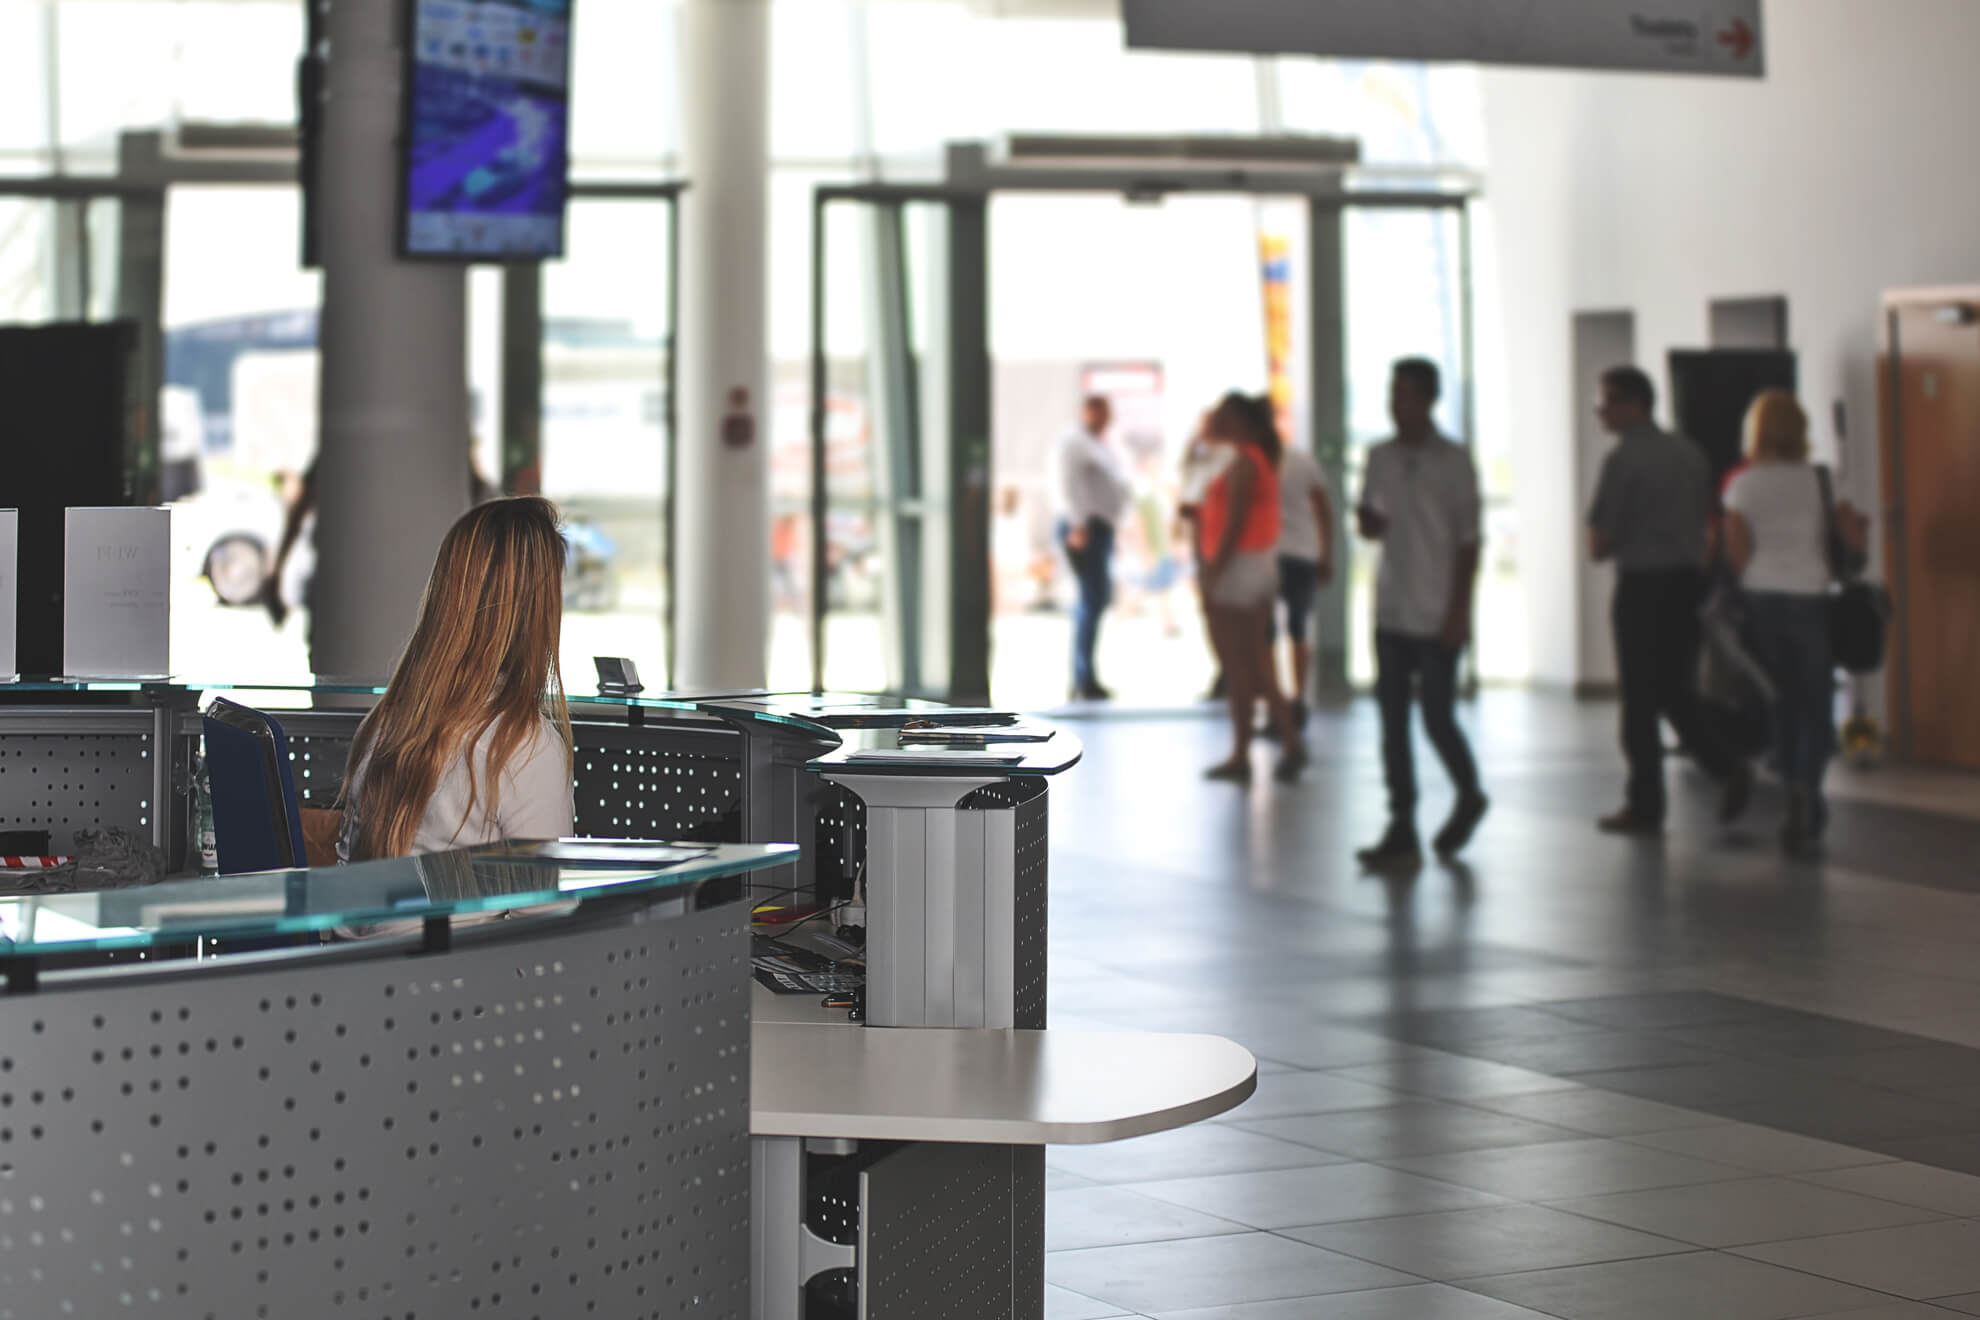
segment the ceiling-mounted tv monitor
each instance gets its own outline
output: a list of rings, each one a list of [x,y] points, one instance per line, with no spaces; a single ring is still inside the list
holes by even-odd
[[[411,0],[402,124],[402,196],[399,247],[407,257],[499,262],[531,261],[563,255],[567,189],[571,0]]]

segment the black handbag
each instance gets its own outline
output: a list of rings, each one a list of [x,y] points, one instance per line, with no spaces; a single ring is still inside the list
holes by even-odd
[[[1881,669],[1885,661],[1892,603],[1884,586],[1861,578],[1868,555],[1849,546],[1842,536],[1836,515],[1832,476],[1826,465],[1816,466],[1824,508],[1824,532],[1831,576],[1836,585],[1829,598],[1829,630],[1833,661],[1851,674],[1869,674]]]

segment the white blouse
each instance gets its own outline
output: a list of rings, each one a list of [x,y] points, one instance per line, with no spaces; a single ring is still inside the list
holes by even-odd
[[[513,755],[503,772],[498,809],[491,811],[486,769],[488,746],[494,732],[493,726],[477,740],[471,752],[458,757],[442,775],[428,803],[412,845],[415,854],[475,846],[510,838],[556,838],[570,835],[574,828],[574,792],[571,759],[555,726],[546,716]],[[359,834],[358,812],[364,768],[361,764],[352,772],[337,849],[339,862],[349,862]],[[481,789],[470,819],[469,806],[471,763]]]

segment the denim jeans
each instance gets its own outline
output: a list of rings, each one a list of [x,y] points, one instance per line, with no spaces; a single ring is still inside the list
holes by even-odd
[[[1834,669],[1830,646],[1827,597],[1753,591],[1746,595],[1746,642],[1776,687],[1775,733],[1780,773],[1788,786],[1819,800],[1822,782],[1835,746],[1833,697]]]
[[[1113,525],[1103,519],[1089,518],[1085,525],[1086,540],[1083,548],[1076,550],[1068,543],[1069,524],[1062,519],[1058,527],[1058,538],[1078,583],[1072,663],[1074,689],[1083,692],[1097,686],[1094,656],[1101,618],[1111,603],[1112,593],[1111,564],[1115,534]]]

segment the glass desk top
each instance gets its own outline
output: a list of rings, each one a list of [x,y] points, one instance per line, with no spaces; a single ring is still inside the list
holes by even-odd
[[[791,844],[706,845],[570,839],[557,841],[512,841],[471,849],[336,867],[205,878],[124,889],[0,898],[0,960],[64,953],[187,944],[202,938],[253,939],[380,923],[503,911],[631,893],[692,893],[709,880],[793,863],[800,850]]]
[[[1014,713],[986,708],[951,707],[925,700],[852,693],[774,692],[754,689],[704,693],[649,691],[634,693],[600,691],[591,683],[566,692],[575,715],[596,708],[674,711],[719,720],[730,725],[749,724],[796,732],[821,747],[820,761],[844,773],[844,759],[871,758],[876,751],[896,747],[901,726],[916,721],[934,721],[946,727],[1014,725],[1031,722]],[[310,708],[317,697],[376,697],[385,690],[380,680],[318,675],[252,681],[199,682],[192,679],[87,679],[0,684],[0,703],[8,693],[146,693],[156,698],[164,694],[235,693],[245,702],[279,715],[285,710]],[[1056,774],[1077,764],[1083,752],[1078,739],[1060,727],[1050,741],[1026,745],[1022,755],[996,767],[1017,775]],[[923,752],[882,765],[872,761],[861,768],[877,773],[982,774],[988,759],[959,753],[946,757]]]
[[[566,692],[567,702],[576,707],[601,706],[688,711],[721,714],[739,713],[773,722],[798,724],[811,709],[856,709],[879,706],[907,709],[935,708],[933,703],[915,702],[904,706],[896,699],[854,694],[814,694],[737,688],[710,692],[683,692],[646,689],[634,693],[600,690],[593,681],[573,684]],[[386,682],[380,678],[300,674],[251,680],[205,680],[195,676],[104,678],[69,678],[0,682],[0,700],[10,693],[236,692],[291,695],[301,701],[313,696],[381,696]],[[285,703],[269,702],[270,709],[280,709]]]

